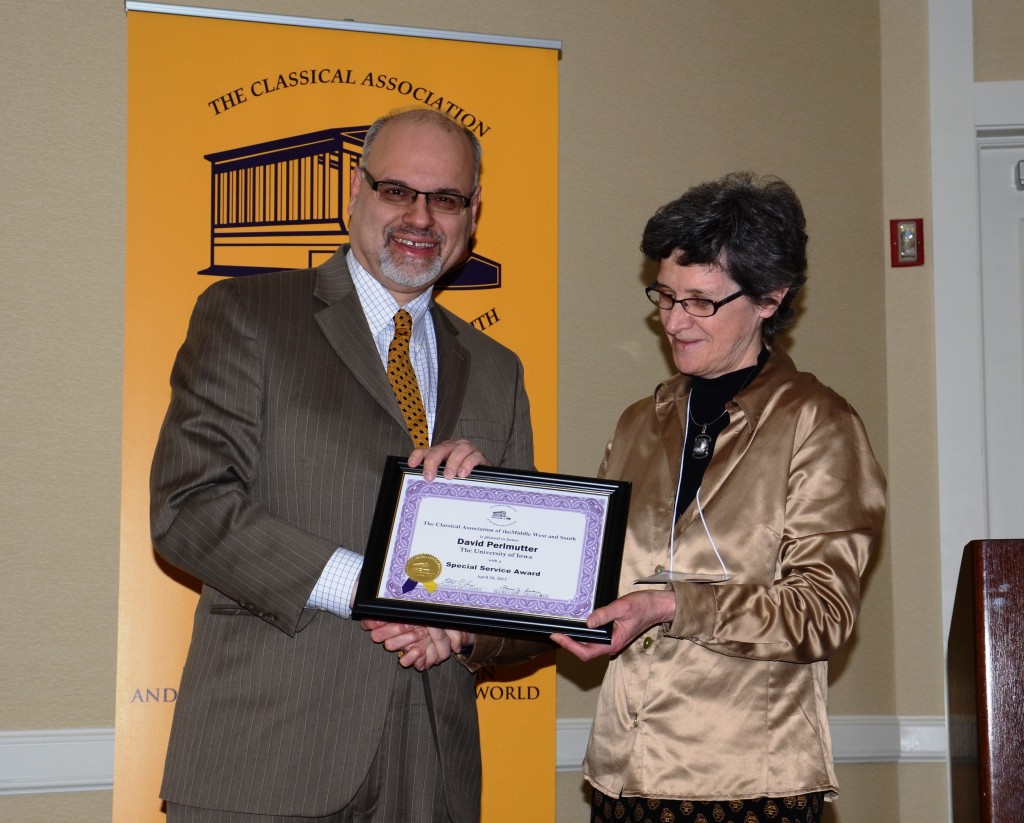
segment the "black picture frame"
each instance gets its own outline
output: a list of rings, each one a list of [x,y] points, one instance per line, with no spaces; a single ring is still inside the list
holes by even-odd
[[[532,471],[476,467],[468,479],[423,481],[421,467],[411,468],[403,457],[389,456],[386,461],[353,608],[354,619],[368,618],[536,639],[558,632],[586,642],[611,643],[611,624],[590,628],[585,621],[590,612],[616,598],[631,491],[629,482]],[[548,565],[577,568],[575,592],[558,599],[500,582],[507,578],[494,575],[496,590],[463,589],[444,576],[456,569],[470,569],[475,576],[484,577],[480,570],[558,579],[563,588],[574,585]],[[570,523],[581,528],[580,534],[548,534],[527,528],[513,529],[518,517],[528,523],[549,522]],[[416,532],[435,534],[442,525],[447,531],[440,537],[448,552],[421,552]],[[436,523],[420,518],[429,504],[459,513],[458,523]],[[440,560],[435,554],[451,557],[454,551],[507,558],[460,564]],[[517,564],[544,571],[512,569]],[[567,555],[556,554],[564,541]],[[427,571],[418,568],[426,557]]]

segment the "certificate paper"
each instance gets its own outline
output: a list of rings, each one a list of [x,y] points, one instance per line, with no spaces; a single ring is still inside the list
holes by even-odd
[[[615,598],[630,487],[627,483],[531,472],[476,468],[468,479],[424,481],[420,469],[412,470],[400,458],[388,458],[353,615],[454,627],[493,633],[535,636],[559,632],[595,642],[610,642],[610,627],[589,628],[584,624],[591,611]]]

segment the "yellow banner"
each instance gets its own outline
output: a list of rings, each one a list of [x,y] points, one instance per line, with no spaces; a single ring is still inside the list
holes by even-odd
[[[557,356],[557,52],[549,49],[133,11],[128,13],[128,211],[121,546],[114,801],[114,823],[146,823],[165,820],[158,792],[172,713],[199,585],[158,558],[151,547],[148,519],[148,474],[156,438],[169,398],[169,373],[196,298],[215,278],[318,264],[345,241],[349,171],[360,155],[366,126],[394,108],[423,104],[444,112],[477,134],[484,148],[482,208],[471,259],[437,296],[440,302],[522,356],[532,407],[538,469],[556,470]],[[507,821],[507,798],[529,785],[532,809],[555,809],[555,686],[553,658],[527,668],[482,671],[477,688],[484,753],[483,821]]]

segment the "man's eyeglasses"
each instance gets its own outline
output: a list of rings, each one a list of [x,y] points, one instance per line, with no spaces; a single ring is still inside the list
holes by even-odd
[[[671,294],[654,285],[644,288],[649,301],[662,310],[671,311],[675,304],[679,304],[687,314],[698,317],[709,317],[715,315],[720,308],[730,302],[747,293],[742,289],[729,296],[717,301],[701,298],[687,298],[677,299]]]
[[[375,193],[379,199],[391,204],[402,206],[410,206],[419,195],[423,195],[430,210],[437,213],[454,214],[461,213],[471,202],[471,198],[452,192],[427,192],[419,191],[404,185],[388,181],[376,181],[365,168],[360,168],[368,184]]]

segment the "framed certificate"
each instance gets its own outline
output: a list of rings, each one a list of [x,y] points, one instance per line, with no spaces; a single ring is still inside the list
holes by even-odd
[[[616,597],[631,487],[631,483],[536,472],[477,467],[467,479],[425,481],[420,468],[411,469],[403,458],[391,456],[386,463],[352,616],[456,628],[476,632],[535,637],[558,632],[589,642],[611,642],[611,626],[586,627],[587,616]]]

